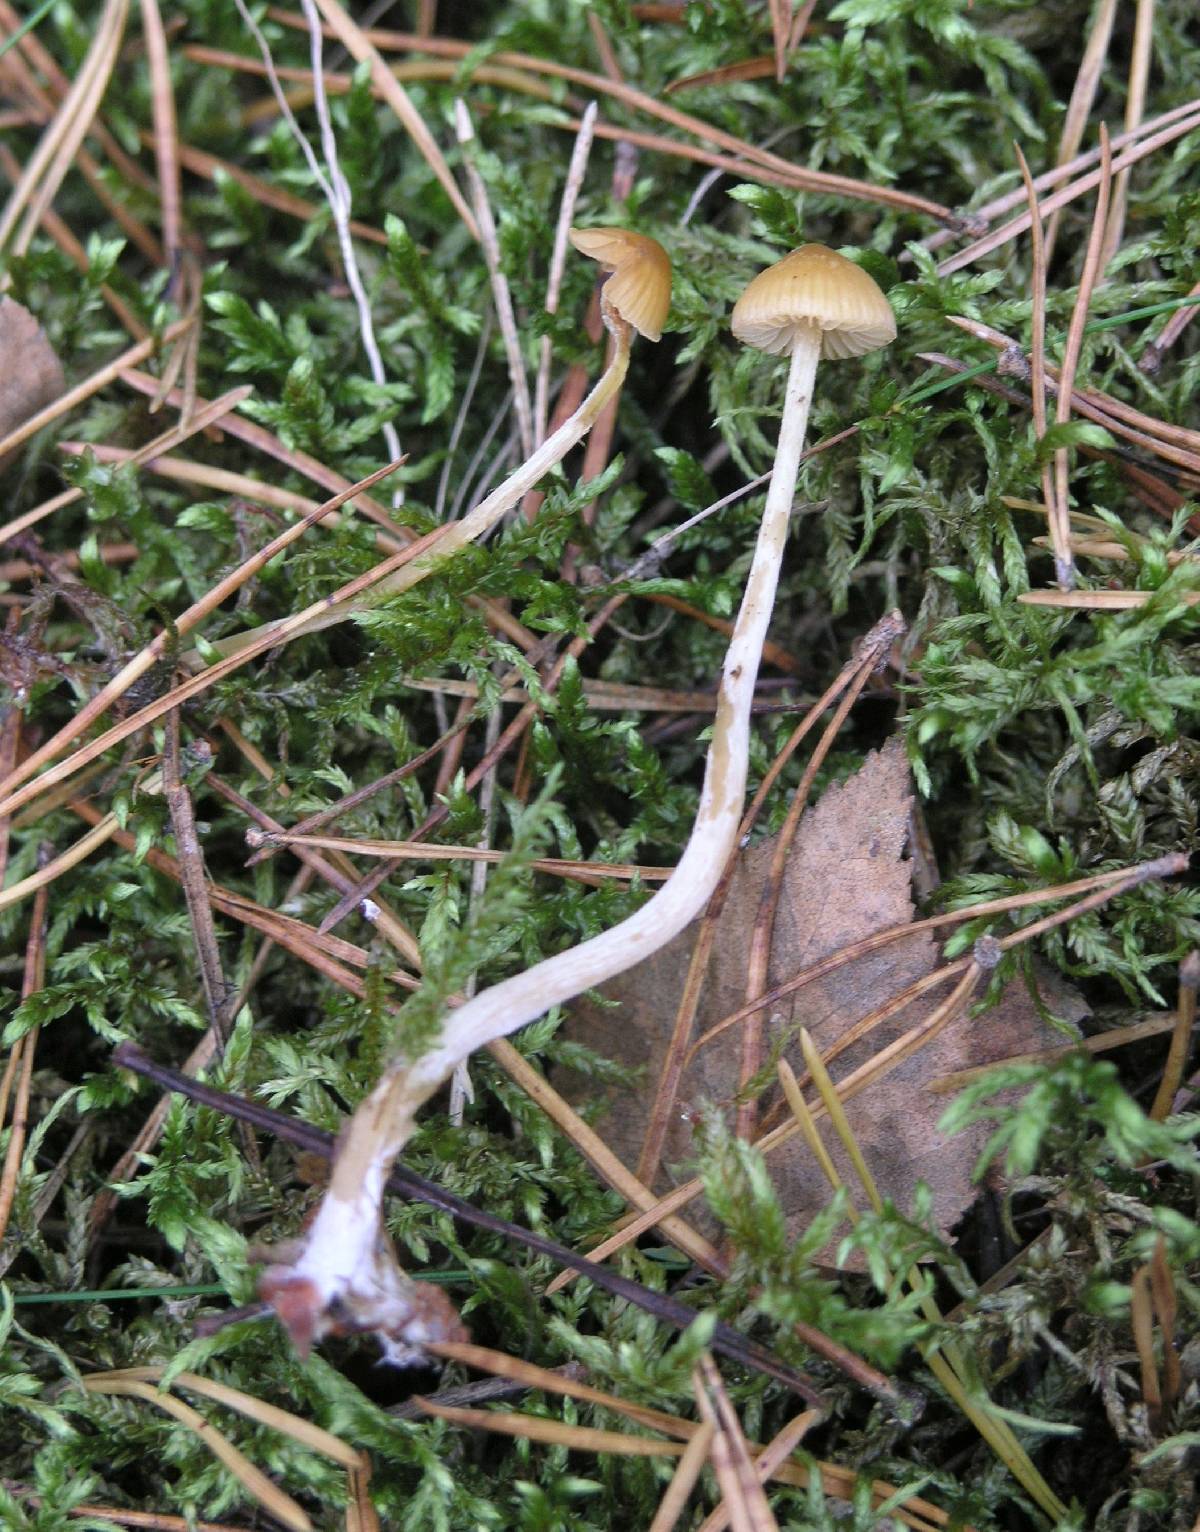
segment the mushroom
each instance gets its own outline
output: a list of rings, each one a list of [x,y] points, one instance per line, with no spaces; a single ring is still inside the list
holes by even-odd
[[[754,278],[736,303],[730,323],[734,336],[745,343],[774,355],[787,355],[790,362],[776,453],[757,546],[742,605],[757,601],[769,615],[785,541],[819,360],[854,358],[889,344],[896,337],[895,319],[886,298],[869,274],[838,253],[815,243],[797,248]],[[762,1066],[762,1023],[759,1011],[743,1027],[740,1081],[743,1088]],[[749,1137],[753,1116],[753,1105],[739,1113],[739,1128]]]
[[[658,342],[669,310],[671,283],[671,271],[669,259],[663,247],[654,239],[620,227],[598,227],[591,229],[570,229],[568,237],[576,250],[595,260],[611,273],[602,290],[602,300],[647,339]]]
[[[289,617],[218,641],[213,647],[223,656],[233,654],[252,643],[260,645],[265,634],[280,627],[282,641],[324,629],[415,585],[458,550],[482,537],[584,437],[620,389],[628,369],[632,339],[635,332],[657,342],[670,305],[671,269],[668,254],[655,239],[623,228],[570,229],[572,245],[611,272],[601,291],[601,317],[613,340],[612,356],[605,371],[575,412],[499,486],[464,517],[445,526],[428,549],[379,581],[368,593],[322,607],[301,623]]]
[[[439,1034],[423,1054],[393,1058],[345,1127],[325,1195],[301,1242],[264,1273],[259,1289],[301,1348],[340,1325],[373,1330],[389,1348],[417,1346],[427,1317],[417,1284],[400,1272],[382,1229],[382,1199],[387,1170],[414,1130],[417,1110],[471,1053],[537,1018],[552,1007],[630,968],[663,947],[706,907],[736,842],[748,771],[750,709],[764,640],[772,608],[816,363],[824,345],[829,355],[852,355],[886,343],[894,334],[893,316],[873,281],[849,262],[818,247],[806,247],[755,280],[734,313],[742,337],[747,322],[767,348],[793,356],[776,467],[742,602],[725,659],[696,820],[678,865],[656,894],[617,926],[474,995],[444,1016]],[[655,312],[665,315],[665,298],[639,306],[657,288],[640,263],[646,258],[624,230],[615,247],[600,244],[615,231],[590,231],[586,238],[614,272],[607,285],[653,332]],[[763,284],[787,296],[787,304],[760,301]],[[627,313],[614,333],[628,351]],[[632,250],[633,267],[612,258]],[[618,353],[606,378],[626,365]]]

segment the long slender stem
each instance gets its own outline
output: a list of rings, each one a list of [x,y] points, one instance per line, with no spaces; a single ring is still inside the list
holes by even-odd
[[[538,447],[510,476],[461,519],[448,526],[430,551],[381,580],[370,593],[332,606],[291,629],[286,636],[288,641],[342,622],[386,598],[411,588],[461,548],[483,536],[585,436],[610,401],[618,394],[628,370],[632,329],[622,320],[607,310],[604,316],[615,341],[611,362],[593,389],[572,416]],[[224,657],[233,654],[291,620],[286,618],[218,641],[214,646]]]
[[[815,332],[793,352],[774,473],[743,598],[726,657],[699,806],[691,837],[669,881],[634,914],[607,931],[477,995],[446,1018],[440,1043],[418,1060],[397,1059],[349,1121],[328,1189],[298,1257],[285,1272],[276,1267],[271,1286],[305,1283],[325,1308],[336,1297],[343,1306],[358,1291],[368,1298],[378,1280],[377,1247],[382,1192],[388,1168],[412,1132],[416,1113],[458,1064],[483,1045],[511,1033],[556,1005],[639,963],[666,944],[705,908],[736,839],[747,778],[750,710],[761,653],[773,606],[819,354],[819,335]]]

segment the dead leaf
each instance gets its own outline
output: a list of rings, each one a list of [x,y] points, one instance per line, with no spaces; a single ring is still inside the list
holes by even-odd
[[[788,859],[774,930],[768,984],[777,987],[821,959],[881,930],[909,923],[914,915],[907,851],[912,792],[902,745],[896,740],[868,757],[855,777],[826,791],[804,818]],[[982,1017],[954,1019],[931,1043],[847,1103],[847,1114],[882,1194],[907,1210],[918,1179],[931,1186],[937,1225],[948,1232],[976,1195],[970,1174],[988,1133],[985,1125],[946,1140],[936,1129],[947,1101],[924,1086],[942,1073],[1060,1044],[1063,1036],[1044,1023],[1024,984],[1018,981]],[[637,1160],[696,933],[694,925],[652,958],[603,987],[602,994],[621,1009],[583,1000],[573,1005],[568,1034],[621,1063],[645,1068],[643,1087],[612,1092],[600,1128],[613,1150],[629,1164]],[[939,948],[928,932],[916,932],[809,984],[768,1013],[767,1036],[804,1025],[825,1058],[850,1027],[940,964]],[[717,932],[696,1027],[697,1039],[743,1004],[750,935],[775,843],[766,840],[743,853]],[[685,1110],[705,1098],[720,1104],[732,1121],[741,1043],[733,1026],[700,1050],[684,1074],[663,1157],[666,1165],[686,1165],[692,1151]],[[829,1199],[828,1183],[799,1138],[769,1157],[774,1182],[793,1227],[801,1228]],[[896,1015],[832,1060],[829,1071],[836,1083],[924,1017],[945,994],[940,991]],[[1057,1016],[1074,1023],[1087,1013],[1080,996],[1055,976],[1038,976],[1044,1005]],[[823,1135],[860,1209],[867,1203],[827,1124]],[[804,1072],[798,1041],[784,1048],[798,1075]]]
[[[0,440],[6,436],[59,396],[66,387],[63,370],[45,334],[32,314],[22,305],[7,297],[0,297]],[[15,453],[0,458],[0,473],[4,470]]]

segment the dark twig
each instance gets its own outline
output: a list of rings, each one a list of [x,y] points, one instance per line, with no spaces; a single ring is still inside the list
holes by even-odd
[[[570,1250],[534,1232],[483,1211],[404,1167],[396,1166],[388,1176],[387,1187],[393,1194],[425,1202],[471,1225],[506,1237],[573,1270],[677,1329],[686,1329],[698,1316],[697,1310],[622,1276],[607,1267],[582,1259]],[[179,1094],[308,1151],[330,1158],[335,1151],[334,1135],[235,1095],[218,1090],[153,1060],[134,1044],[125,1041],[115,1049],[112,1062]],[[766,1374],[821,1409],[825,1403],[809,1379],[760,1346],[719,1321],[710,1346],[734,1362]]]

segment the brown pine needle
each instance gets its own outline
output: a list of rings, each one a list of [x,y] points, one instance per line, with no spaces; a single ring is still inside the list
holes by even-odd
[[[648,1117],[638,1171],[640,1179],[651,1185],[655,1179],[686,1060],[717,927],[737,863],[737,852],[728,865],[701,922],[684,987],[676,1009],[676,1017]],[[895,615],[885,618],[863,638],[861,653],[847,663],[825,692],[798,723],[757,788],[739,827],[738,846],[751,831],[772,788],[794,753],[826,709],[851,684],[860,669],[865,677],[897,634]]]
[[[140,0],[143,35],[150,75],[155,154],[158,172],[160,217],[165,261],[172,275],[171,288],[175,286],[182,249],[182,207],[177,124],[167,41],[157,0]]]
[[[1052,1063],[1067,1057],[1081,1049],[1094,1054],[1101,1053],[1171,1031],[1177,1026],[1177,1019],[1172,1016],[1164,1016],[1103,1032],[1054,1049],[1015,1055],[987,1064],[942,1075],[930,1081],[925,1088],[933,1093],[946,1094],[955,1092],[991,1071],[1013,1065],[1032,1063]]]
[[[211,403],[207,402],[187,420],[182,419],[175,425],[138,449],[102,449],[96,454],[101,460],[128,461],[139,466],[151,463],[161,453],[169,452],[172,448],[226,420],[253,392],[252,386],[243,385],[227,392]],[[62,492],[32,508],[0,528],[0,544],[13,538],[57,511],[82,499],[84,491],[74,488]],[[73,444],[80,452],[90,449],[90,444]]]
[[[1200,953],[1193,951],[1180,964],[1178,1007],[1170,1044],[1162,1075],[1149,1115],[1152,1120],[1163,1122],[1170,1113],[1182,1080],[1195,1024],[1197,1005],[1197,990],[1200,985]]]
[[[1021,593],[1016,599],[1026,605],[1068,610],[1121,611],[1140,609],[1154,599],[1163,600],[1157,592],[1132,590],[1057,591],[1048,589]],[[1200,602],[1200,591],[1180,591],[1172,594],[1171,602],[1188,608]]]
[[[153,1405],[173,1417],[193,1432],[202,1443],[238,1481],[249,1495],[293,1532],[311,1532],[312,1522],[300,1505],[280,1489],[215,1427],[196,1411],[169,1393],[164,1393],[147,1383],[119,1374],[99,1373],[84,1376],[81,1381],[87,1392],[123,1396],[140,1399]]]
[[[78,1503],[61,1513],[80,1520],[91,1518],[132,1529],[136,1532],[256,1532],[258,1530],[223,1522],[219,1523],[152,1511],[138,1511],[123,1507],[89,1503]],[[5,1480],[5,1490],[36,1508],[44,1504],[42,1498],[23,1487]]]
[[[1165,1237],[1160,1232],[1156,1237],[1153,1255],[1149,1264],[1151,1292],[1159,1323],[1162,1345],[1161,1391],[1164,1411],[1170,1411],[1178,1399],[1182,1382],[1181,1362],[1176,1342],[1175,1327],[1177,1312],[1177,1298],[1174,1278],[1167,1262]]]
[[[1030,213],[1032,289],[1031,300],[1031,376],[1030,380],[1032,413],[1036,440],[1040,444],[1047,428],[1046,403],[1045,315],[1049,240],[1043,238],[1043,229],[1034,182],[1025,157],[1017,144],[1015,150],[1029,202]],[[1045,509],[1051,528],[1052,537],[1057,526],[1061,537],[1061,509],[1056,501],[1053,477],[1048,463],[1043,462],[1040,475]]]
[[[1143,120],[1153,44],[1155,15],[1155,0],[1136,0],[1134,31],[1129,68],[1124,125],[1127,131],[1136,129]],[[1119,248],[1123,237],[1128,197],[1130,172],[1125,170],[1115,178],[1112,190],[1111,206],[1105,231],[1101,267],[1107,266]]]
[[[90,266],[87,250],[53,208],[48,206],[41,215],[40,227],[69,258],[81,273],[87,273]],[[108,283],[102,283],[99,290],[110,310],[135,341],[145,340],[150,332],[128,305]],[[17,185],[22,174],[22,168],[7,144],[0,140],[0,169],[11,185]]]
[[[10,254],[22,255],[27,251],[45,210],[51,205],[62,182],[71,167],[104,95],[114,66],[127,18],[129,0],[107,0],[95,24],[91,45],[58,112],[54,117],[0,216],[0,247],[7,247]]]
[[[605,76],[522,53],[500,52],[490,57],[489,62],[523,69],[578,84],[590,91],[609,96],[755,165],[774,173],[796,187],[879,204],[906,208],[954,226],[959,220],[953,210],[906,192],[822,172],[808,170],[700,119],[680,111],[649,94]],[[362,35],[383,51],[417,51],[464,59],[471,50],[470,45],[447,39],[373,29]],[[277,7],[270,7],[267,15],[287,26],[303,29],[304,18]],[[609,131],[634,143],[638,137],[615,127]]]
[[[693,1372],[693,1386],[699,1411],[704,1421],[712,1426],[714,1431],[710,1456],[733,1532],[779,1532],[753,1463],[740,1424],[712,1358],[705,1354]]]
[[[439,1404],[427,1397],[415,1395],[412,1400],[430,1415],[470,1428],[495,1431],[517,1438],[578,1451],[621,1456],[681,1456],[685,1449],[682,1443],[635,1436],[621,1432],[569,1424],[541,1417],[512,1412],[481,1410]]]
[[[305,962],[336,986],[360,998],[365,995],[365,984],[350,967],[366,970],[370,962],[369,954],[341,938],[322,936],[301,920],[258,905],[247,897],[230,892],[215,884],[209,884],[208,893],[215,909],[264,935]],[[175,881],[181,881],[176,859],[152,848],[145,856],[149,864]],[[107,823],[111,816],[102,816],[90,803],[76,802],[70,806],[78,816],[99,825]],[[136,848],[136,837],[114,827],[107,831],[115,843],[130,851]],[[416,987],[416,980],[404,973],[395,971],[389,975],[392,981],[405,987]]]
[[[1111,163],[1111,172],[1117,173],[1156,153],[1162,148],[1200,127],[1200,103],[1194,100],[1147,125],[1138,134],[1122,134],[1111,146],[1129,144]],[[1025,211],[938,264],[938,275],[947,275],[968,266],[1022,234],[1030,227],[1030,213]],[[1044,217],[1095,189],[1107,178],[1104,169],[1091,169],[1041,200],[1041,212]],[[1026,195],[1022,185],[1008,206],[1016,206]],[[1047,178],[1040,177],[1034,182],[1040,193]],[[1082,158],[1085,163],[1100,157],[1097,153]]]
[[[672,1424],[675,1434],[683,1440],[670,1442],[577,1426],[565,1426],[536,1415],[443,1406],[417,1395],[415,1401],[431,1414],[471,1429],[493,1430],[512,1437],[594,1452],[621,1451],[631,1455],[683,1456],[684,1446],[703,1427],[698,1423],[680,1419]],[[917,1532],[936,1532],[949,1527],[949,1514],[917,1496],[891,1513]],[[848,1499],[853,1493],[856,1473],[827,1461],[817,1464],[823,1482],[832,1494]],[[805,1466],[785,1460],[775,1469],[774,1476],[780,1483],[803,1489],[809,1482],[809,1472]],[[896,1494],[895,1486],[875,1479],[871,1486],[873,1502],[878,1506]],[[755,1444],[748,1444],[753,1459],[757,1459],[764,1449]],[[970,1527],[963,1527],[961,1532],[974,1532]]]
[[[102,818],[84,835],[67,850],[35,871],[0,891],[0,910],[10,907],[45,889],[71,868],[83,861],[117,833],[116,817],[110,813]]]
[[[1118,0],[1100,0],[1094,13],[1062,126],[1056,165],[1065,166],[1077,156],[1108,58],[1109,46]],[[1061,212],[1057,210],[1049,222],[1045,242],[1047,264],[1053,254]]]
[[[195,955],[205,999],[209,1023],[224,1043],[232,1017],[228,1016],[229,987],[224,977],[203,855],[200,845],[191,795],[181,763],[179,713],[177,709],[167,715],[162,771],[162,791],[166,801],[176,848],[177,863],[191,926]]]
[[[1056,424],[1063,425],[1070,420],[1072,391],[1083,345],[1092,291],[1100,276],[1112,181],[1112,163],[1107,131],[1102,123],[1100,129],[1101,164],[1094,218],[1063,354],[1056,407]],[[1056,576],[1060,589],[1067,591],[1075,585],[1074,565],[1069,543],[1068,496],[1069,447],[1060,447],[1054,454],[1054,499],[1050,530],[1055,556]]]
[[[372,1474],[372,1463],[366,1451],[358,1453],[358,1464],[348,1472],[348,1483],[350,1498],[346,1513],[346,1532],[381,1532],[381,1524],[370,1494],[370,1481]]]
[[[805,1411],[788,1422],[754,1458],[754,1468],[763,1484],[778,1476],[779,1468],[789,1459],[796,1448],[812,1428],[821,1421],[820,1413],[813,1411]],[[702,1523],[696,1532],[724,1532],[729,1523],[728,1513],[724,1506],[719,1506]],[[917,1525],[915,1518],[909,1525]]]
[[[1139,1267],[1133,1274],[1131,1286],[1131,1328],[1141,1374],[1141,1393],[1150,1429],[1156,1433],[1162,1420],[1163,1396],[1155,1355],[1153,1330],[1154,1310],[1149,1264]]]
[[[467,1342],[434,1342],[428,1348],[431,1354],[520,1384],[525,1387],[581,1401],[622,1414],[640,1426],[666,1434],[678,1434],[680,1419],[668,1413],[629,1401],[557,1371],[541,1367],[510,1355]]]
[[[707,1420],[688,1442],[669,1485],[660,1502],[648,1532],[671,1532],[684,1514],[691,1495],[709,1458],[716,1427]]]
[[[468,860],[497,864],[504,860],[505,852],[485,848],[437,844],[423,841],[396,841],[302,834],[285,831],[265,837],[256,832],[247,832],[247,844],[257,849],[268,846],[272,849],[307,846],[369,856],[383,856],[418,861]],[[640,879],[651,882],[663,881],[672,869],[634,864],[609,864],[566,859],[536,858],[529,863],[531,869],[596,884],[609,879]]]
[[[332,33],[358,62],[367,64],[374,85],[402,123],[446,193],[459,216],[474,240],[481,238],[478,225],[452,175],[441,151],[420,114],[403,87],[390,73],[370,39],[337,0],[317,0],[317,4]]]
[[[139,678],[159,662],[180,637],[198,625],[278,554],[297,540],[324,515],[350,500],[356,491],[373,484],[392,472],[397,464],[389,464],[345,490],[277,536],[178,616],[171,630],[164,630],[116,674],[59,733],[32,754],[0,784],[0,793],[11,792],[87,730]],[[17,791],[0,810],[8,813],[48,787],[70,775],[120,741],[195,694],[202,692],[260,651],[250,645],[230,661],[220,662],[121,723],[21,791]],[[269,640],[260,650],[271,647]]]
[[[172,1374],[168,1387],[190,1390],[227,1407],[260,1424],[287,1436],[309,1450],[320,1453],[347,1469],[356,1470],[361,1466],[359,1452],[349,1446],[339,1437],[303,1418],[238,1389],[190,1371]],[[165,1365],[150,1365],[114,1370],[99,1376],[109,1380],[130,1380],[157,1384],[168,1369]]]
[[[747,1004],[757,999],[766,987],[775,920],[788,860],[814,781],[835,743],[842,726],[866,684],[884,661],[894,641],[902,634],[902,624],[897,619],[874,628],[862,652],[855,656],[856,669],[849,674],[843,669],[845,689],[816,746],[794,794],[778,836],[753,927],[747,963],[745,994]],[[738,1089],[740,1095],[764,1066],[764,1019],[762,1010],[755,1010],[742,1029]],[[757,1100],[749,1099],[739,1106],[735,1130],[742,1138],[753,1139],[757,1122]]]
[[[34,1027],[13,1045],[0,1085],[0,1125],[4,1122],[12,1086],[15,1079],[15,1092],[3,1165],[0,1171],[0,1244],[3,1240],[10,1217],[27,1136],[34,1061],[40,1028]],[[24,1000],[39,991],[45,983],[48,894],[44,887],[39,891],[32,910],[26,949],[21,995]]]

